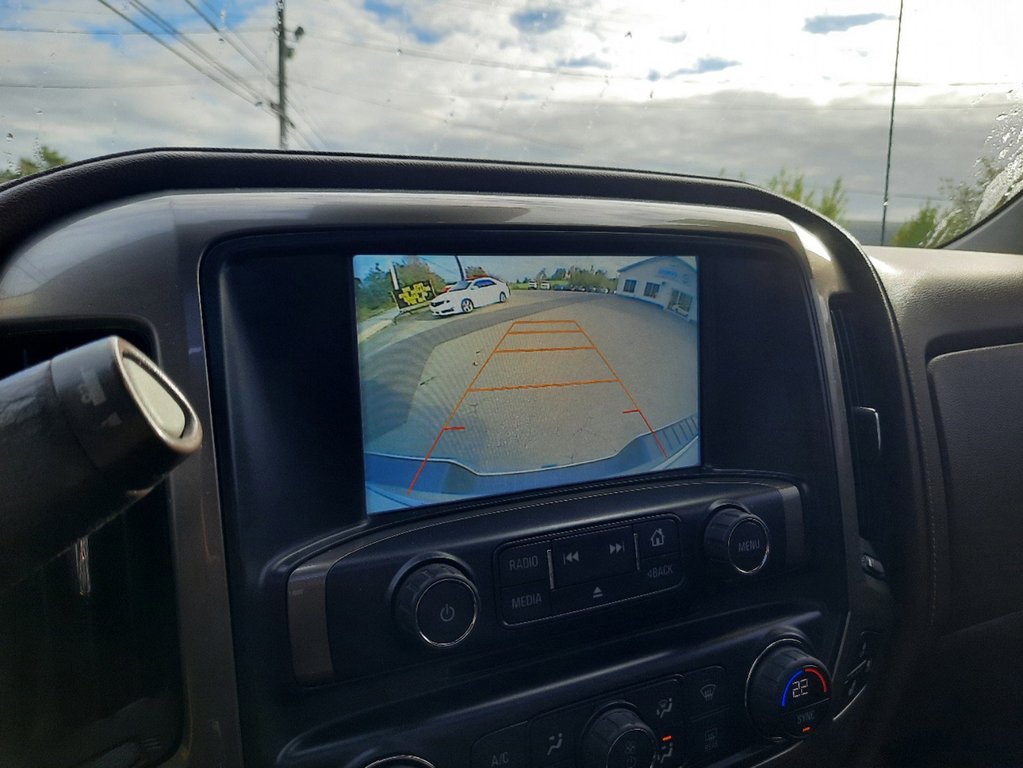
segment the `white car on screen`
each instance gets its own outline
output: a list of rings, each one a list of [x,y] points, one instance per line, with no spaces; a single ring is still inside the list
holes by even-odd
[[[503,303],[508,300],[509,288],[505,283],[495,278],[485,276],[469,280],[463,280],[451,286],[442,294],[430,302],[431,313],[436,316],[471,313],[475,308],[497,303]]]

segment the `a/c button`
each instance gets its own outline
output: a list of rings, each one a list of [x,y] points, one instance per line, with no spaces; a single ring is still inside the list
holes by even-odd
[[[477,741],[472,750],[472,768],[529,768],[529,736],[527,723],[521,723],[487,735]]]

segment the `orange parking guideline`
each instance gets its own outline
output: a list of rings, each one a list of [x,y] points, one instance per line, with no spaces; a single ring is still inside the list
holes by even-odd
[[[473,392],[488,392],[533,389],[579,386],[614,383],[621,383],[616,379],[598,379],[594,380],[574,381],[567,382],[512,385],[493,387],[481,387],[472,389]]]
[[[550,334],[576,334],[583,333],[579,330],[575,329],[559,329],[555,330],[543,330],[521,331],[513,331],[508,333],[507,335],[527,335]]]
[[[550,320],[521,320],[513,321],[513,325],[523,325],[546,324],[573,324],[578,326],[578,324],[575,320],[567,319],[552,319]]]
[[[631,393],[607,358],[578,322],[574,320],[517,320],[512,322],[478,370],[448,416],[419,466],[406,492],[409,496],[444,433],[448,431],[465,431],[465,426],[450,426],[451,421],[470,392],[491,392],[580,386],[618,383],[635,408],[623,412],[623,414],[639,413],[663,455],[668,456],[654,429]],[[561,352],[591,350],[597,353],[614,378],[490,387],[474,387],[484,370],[496,354],[535,352]],[[582,334],[591,346],[580,346],[545,348],[499,349],[509,335],[562,334]],[[512,330],[518,325],[548,325],[552,324],[572,324],[574,328],[518,331]]]
[[[627,387],[621,379],[607,358],[595,343],[591,337],[582,328],[577,322],[576,324],[580,331],[587,339],[608,368],[615,377],[649,430],[662,454],[667,458],[667,454],[657,435],[652,426]]]
[[[570,351],[591,350],[595,349],[590,346],[573,346],[571,347],[534,348],[516,348],[501,350],[494,350],[498,354],[522,353],[533,352],[555,352]]]
[[[497,350],[515,324],[514,321],[502,336],[473,378],[469,385],[463,393],[442,426],[437,436],[417,470],[406,493],[410,495],[421,474],[444,432],[448,430],[449,423],[464,401],[472,387],[479,378]]]

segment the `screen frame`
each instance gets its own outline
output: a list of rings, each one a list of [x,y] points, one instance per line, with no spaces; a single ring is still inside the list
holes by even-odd
[[[251,530],[242,507],[265,508],[264,498],[283,485],[302,511],[273,520],[274,540],[309,541],[280,561],[273,570],[312,555],[314,551],[365,532],[542,497],[555,497],[594,487],[640,485],[689,477],[741,476],[779,476],[768,460],[753,462],[730,454],[748,424],[727,422],[719,409],[709,407],[708,351],[717,359],[731,352],[708,348],[708,328],[729,323],[718,283],[738,284],[746,280],[746,262],[759,263],[779,273],[781,282],[800,294],[789,330],[807,334],[814,359],[798,361],[813,366],[818,388],[827,378],[810,272],[805,253],[784,239],[759,230],[728,233],[652,227],[547,226],[418,224],[413,226],[309,227],[238,234],[210,245],[200,260],[200,289],[213,401],[219,403],[214,420],[223,506],[234,510],[225,522],[239,546],[272,553],[278,549],[262,535],[263,523]],[[699,258],[701,464],[695,467],[474,499],[370,515],[366,514],[356,316],[354,303],[352,255],[369,252],[458,252],[497,253],[566,252],[570,242],[582,252],[648,255],[670,253],[696,254]],[[310,377],[328,369],[334,383],[330,401],[341,416],[333,420],[328,434],[317,425],[312,436],[287,424],[253,425],[251,416],[233,407],[231,389],[276,388],[278,395],[294,396],[296,384],[283,380],[282,362],[307,365]],[[296,450],[315,465],[311,485],[278,471],[260,479],[263,468],[238,462],[253,442],[276,446],[264,462],[277,459],[281,451]],[[304,281],[330,301],[329,312],[306,306],[303,294],[300,313],[286,306],[274,307],[274,317],[284,320],[286,330],[266,327],[273,338],[266,343],[250,331],[254,320],[263,324],[267,306],[297,294],[294,284]],[[244,275],[251,265],[270,266],[277,286]],[[724,427],[730,438],[709,451],[707,437],[712,426]],[[320,412],[329,399],[323,397],[307,404],[306,411]],[[328,347],[309,339],[311,329],[330,338]],[[257,417],[280,421],[267,403]],[[314,283],[326,279],[340,288],[329,292]],[[230,353],[247,334],[246,349]]]

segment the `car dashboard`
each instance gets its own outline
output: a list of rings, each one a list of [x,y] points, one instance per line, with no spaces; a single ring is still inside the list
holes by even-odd
[[[1023,263],[1010,254],[863,248],[839,227],[797,204],[743,183],[608,170],[353,156],[166,151],[95,160],[0,188],[0,357],[5,375],[85,341],[117,333],[149,354],[193,404],[206,436],[202,446],[145,499],[0,596],[6,627],[2,701],[14,715],[0,724],[0,750],[16,765],[241,765],[316,768],[535,768],[916,763],[1017,754],[1009,723],[1020,702],[1001,683],[1023,598],[1016,557],[1020,404],[1015,383],[1023,339]],[[422,294],[371,328],[357,306],[360,255],[461,254],[465,263],[500,258],[512,274],[480,281],[477,303],[430,312]],[[630,297],[636,286],[581,292],[531,276],[540,257],[567,263],[671,263],[661,285],[699,275],[662,306]],[[986,701],[998,706],[989,728],[947,727],[942,719]],[[430,395],[428,374],[461,378],[464,393]],[[546,453],[555,447],[586,458],[560,470]],[[436,362],[437,351],[471,337],[488,340]],[[629,429],[613,455],[602,442]]]

